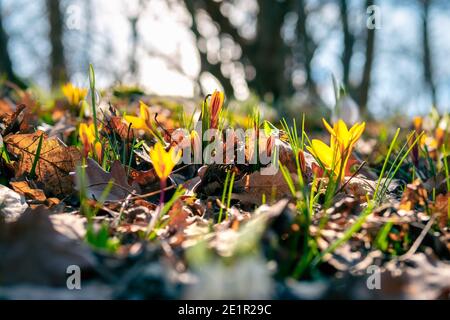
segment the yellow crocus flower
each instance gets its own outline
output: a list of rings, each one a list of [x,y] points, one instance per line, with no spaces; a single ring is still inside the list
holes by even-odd
[[[364,131],[365,127],[365,122],[357,123],[350,128],[350,131],[342,119],[339,119],[337,123],[334,124],[333,129],[324,118],[322,120],[324,125],[327,130],[331,136],[331,148],[333,148],[337,142],[341,154],[346,153],[350,154],[354,145],[360,137]]]
[[[140,102],[140,112],[139,116],[136,116],[124,115],[124,118],[127,123],[131,124],[133,129],[142,130],[152,133],[152,129],[150,127],[150,113],[146,104],[141,101]]]
[[[167,152],[161,142],[157,142],[154,147],[150,149],[149,155],[154,167],[156,173],[160,179],[160,180],[165,182],[169,176],[173,169],[176,164],[177,164],[181,157],[181,150],[176,151],[176,149],[172,147]]]
[[[220,113],[222,109],[224,100],[224,93],[220,91],[215,90],[212,95],[210,101],[209,108],[210,106],[210,128],[212,129],[216,129],[218,128],[219,120]]]
[[[326,168],[331,171],[342,180],[345,177],[347,164],[351,154],[354,145],[361,136],[365,128],[365,122],[361,123],[357,123],[349,129],[343,120],[340,119],[332,128],[325,119],[322,119],[325,127],[331,136],[330,141],[330,146],[329,146],[320,140],[314,139],[311,142],[311,146],[307,147],[308,151],[318,159]]]
[[[84,100],[86,96],[88,91],[87,89],[74,86],[71,82],[64,84],[61,89],[63,94],[71,106],[78,106],[82,100]]]
[[[86,123],[81,123],[79,127],[79,133],[80,139],[84,145],[89,145],[94,143],[95,139],[95,130],[94,125],[93,123],[88,126]]]
[[[102,146],[100,142],[96,141],[94,124],[92,122],[89,126],[85,123],[81,123],[79,129],[79,136],[81,141],[83,145],[83,154],[86,158],[90,154],[95,154],[98,160],[101,160],[102,156]]]

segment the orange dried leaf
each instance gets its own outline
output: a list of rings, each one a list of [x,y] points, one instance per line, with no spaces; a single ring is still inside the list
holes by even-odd
[[[14,163],[17,177],[30,172],[35,158],[40,136],[44,134],[39,160],[35,171],[36,175],[36,181],[42,185],[44,191],[56,196],[66,196],[73,192],[73,185],[72,178],[69,174],[75,170],[76,164],[80,161],[81,157],[79,150],[73,146],[67,147],[59,140],[55,138],[48,138],[41,130],[34,133],[9,135],[3,140],[11,157],[18,159]]]

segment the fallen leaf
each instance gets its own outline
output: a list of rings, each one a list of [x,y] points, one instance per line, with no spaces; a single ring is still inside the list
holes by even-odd
[[[359,198],[363,201],[365,201],[367,196],[372,196],[375,191],[377,182],[372,180],[367,179],[363,177],[354,177],[345,177],[345,191],[349,194],[353,195],[355,198]]]
[[[122,117],[116,116],[112,116],[106,120],[107,124],[105,127],[106,130],[110,132],[112,131],[115,133],[124,141],[132,142],[134,137],[134,132],[124,121]]]
[[[30,187],[28,182],[24,181],[20,181],[12,182],[11,180],[10,184],[16,192],[17,192],[33,200],[38,200],[36,201],[44,202],[46,199],[45,193],[40,189],[33,189]]]
[[[109,172],[107,172],[101,168],[97,162],[88,157],[85,169],[85,175],[87,182],[87,196],[96,200],[100,199],[105,189],[108,185],[110,181],[113,181],[113,185],[105,200],[113,201],[125,199],[129,194],[140,194],[141,191],[138,185],[134,183],[131,187],[128,183],[125,170],[119,161],[114,161]],[[80,180],[78,176],[76,189],[80,190],[79,182]]]
[[[141,171],[131,168],[130,167],[129,174],[129,175],[133,183],[136,183],[140,185],[140,186],[149,185],[153,184],[158,181],[158,177],[157,177],[155,172],[154,169],[152,169],[145,171]]]
[[[244,177],[240,180],[235,182],[234,188],[242,188],[245,192],[241,194],[236,192],[232,194],[233,199],[237,199],[249,203],[260,205],[262,202],[262,195],[265,194],[267,199],[279,200],[286,197],[290,197],[291,193],[280,169],[273,175],[265,175],[258,171]],[[295,182],[298,176],[292,173],[291,175]]]
[[[23,110],[27,107],[23,104],[18,105],[15,109],[11,108],[10,104],[6,103],[4,100],[0,100],[0,132],[3,136],[9,133],[16,123],[18,123]]]
[[[29,209],[15,222],[6,224],[0,222],[0,262],[1,284],[10,284],[29,283],[56,286],[66,286],[67,274],[67,268],[72,265],[80,266],[83,275],[89,274],[95,264],[95,260],[89,248],[82,243],[71,239],[55,230],[49,218],[49,210],[41,206],[34,210]]]
[[[439,220],[439,225],[442,229],[446,227],[448,224],[448,211],[450,192],[445,195],[443,194],[439,194],[436,198],[435,204],[432,206],[435,213],[438,214]]]
[[[417,203],[422,207],[427,201],[427,192],[419,180],[416,180],[412,183],[407,185],[400,202],[399,208],[400,210],[409,211],[413,210]]]
[[[7,222],[16,221],[28,207],[24,197],[18,193],[12,190],[5,186],[0,185],[0,222],[3,218]]]
[[[68,147],[55,138],[48,138],[41,130],[31,134],[20,134],[10,135],[4,138],[4,142],[7,146],[9,154],[19,159],[13,163],[16,170],[16,177],[22,176],[26,173],[29,174],[32,168],[39,142],[40,136],[44,134],[41,150],[36,168],[36,181],[41,184],[44,191],[55,196],[65,197],[73,192],[73,185],[72,178],[69,174],[75,169],[76,164],[80,161],[81,157],[79,150],[72,146]]]
[[[85,238],[86,232],[86,225],[87,221],[86,217],[77,214],[63,213],[54,214],[50,215],[50,219],[53,226],[55,230],[69,238],[76,240],[81,240]]]
[[[193,222],[188,220],[189,214],[190,216],[190,211],[185,207],[183,201],[177,200],[172,207],[168,213],[169,217],[168,221],[169,231],[173,235],[171,241],[171,245],[181,245],[184,239],[184,230],[189,224]]]

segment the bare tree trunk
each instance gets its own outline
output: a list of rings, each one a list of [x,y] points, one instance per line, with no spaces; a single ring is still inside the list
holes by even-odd
[[[423,37],[422,36],[423,44],[423,58],[424,78],[427,85],[431,93],[432,100],[433,106],[437,107],[437,102],[436,87],[434,81],[434,75],[432,63],[432,57],[430,40],[429,33],[429,12],[431,0],[421,0],[423,7],[422,25],[422,29]]]
[[[50,62],[49,68],[52,88],[55,88],[67,80],[67,70],[64,51],[63,40],[63,16],[61,12],[59,0],[46,0],[46,2],[48,13],[48,18],[50,30],[49,31],[49,38],[51,47]]]
[[[346,87],[350,88],[349,80],[350,74],[351,65],[351,61],[353,54],[353,49],[355,40],[354,36],[351,32],[349,26],[349,22],[348,5],[347,0],[340,0],[340,6],[342,25],[343,29],[344,43],[344,48],[342,56],[343,72],[343,82]]]
[[[129,59],[130,71],[131,74],[134,79],[137,79],[138,74],[137,73],[137,51],[139,40],[139,36],[137,28],[137,24],[139,20],[139,13],[138,15],[130,17],[128,19],[131,27],[132,33],[131,38],[132,36],[131,45],[131,50]]]
[[[362,115],[368,116],[368,112],[367,107],[370,88],[371,79],[373,67],[373,63],[375,51],[375,44],[376,28],[369,28],[367,31],[366,45],[365,56],[365,61],[362,78],[361,82],[358,89],[359,97],[358,101],[361,111]],[[375,4],[375,0],[366,0],[366,8]]]
[[[256,76],[254,80],[250,81],[250,85],[254,87],[258,93],[262,96],[268,93],[272,94],[274,100],[293,92],[290,77],[285,73],[287,57],[291,54],[290,49],[286,45],[282,37],[281,30],[284,22],[284,18],[289,8],[289,1],[280,2],[275,2],[271,0],[258,0],[259,11],[257,19],[257,33],[256,40],[252,49],[249,53],[251,54],[251,60],[256,70]]]
[[[229,95],[233,94],[233,88],[230,79],[223,76],[220,66],[220,62],[216,64],[212,64],[208,61],[206,53],[199,50],[201,66],[201,71],[206,71],[210,73],[217,78],[223,87],[226,94]],[[196,18],[196,13],[199,8],[200,2],[193,0],[185,0],[185,5],[192,17],[192,22],[191,29],[195,36],[197,41],[202,37],[198,29]],[[202,90],[200,83],[196,81],[200,91]],[[200,93],[204,94],[203,92]]]
[[[289,10],[292,0],[281,1],[265,0],[258,0],[259,10],[257,20],[257,34],[255,38],[251,40],[244,38],[240,35],[238,30],[221,11],[221,3],[209,0],[185,0],[185,5],[192,16],[195,17],[197,10],[204,9],[219,28],[221,33],[230,35],[233,39],[242,49],[242,56],[241,61],[252,66],[256,69],[256,75],[254,79],[248,81],[249,87],[262,96],[268,93],[273,95],[274,100],[292,93],[293,89],[290,76],[286,74],[286,62],[288,57],[292,54],[290,48],[286,46],[281,33],[285,15]],[[220,71],[220,63],[213,65],[209,65],[205,53],[200,53],[202,60],[202,66],[209,66],[206,70],[214,74],[220,81],[225,80],[222,84],[226,87],[232,87],[228,83],[230,80],[223,76]],[[199,39],[200,37],[194,23],[193,31]]]
[[[298,18],[296,27],[297,37],[299,48],[300,59],[306,74],[306,85],[310,96],[314,103],[318,103],[320,105],[324,105],[317,90],[317,86],[312,76],[312,62],[317,46],[307,30],[306,23],[308,15],[306,9],[304,0],[297,0],[297,10]]]
[[[5,76],[7,80],[13,82],[21,87],[27,87],[22,80],[18,78],[13,69],[11,58],[8,51],[8,42],[9,38],[4,28],[3,21],[3,17],[0,11],[0,77]]]
[[[84,0],[84,18],[86,22],[86,28],[84,38],[84,51],[83,58],[85,66],[83,68],[84,70],[88,70],[88,65],[94,61],[91,61],[92,57],[90,55],[90,49],[92,42],[93,23],[94,19],[93,13],[94,11],[93,6],[93,2],[90,0]]]

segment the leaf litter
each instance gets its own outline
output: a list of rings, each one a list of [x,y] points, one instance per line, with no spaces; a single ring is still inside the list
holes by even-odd
[[[81,267],[83,284],[87,289],[84,298],[190,298],[222,299],[249,298],[308,299],[341,298],[354,299],[371,298],[429,299],[450,298],[450,254],[448,168],[448,137],[437,149],[430,133],[400,136],[405,142],[403,149],[394,135],[391,151],[378,144],[373,128],[360,139],[363,123],[351,128],[339,122],[332,127],[325,121],[325,128],[330,135],[330,146],[317,139],[311,143],[303,124],[299,134],[296,126],[261,124],[256,116],[250,119],[250,126],[270,133],[262,137],[258,147],[246,149],[244,164],[170,163],[169,154],[175,155],[181,142],[170,138],[170,134],[187,125],[179,110],[163,99],[153,103],[151,97],[142,94],[140,104],[125,95],[110,96],[109,107],[96,115],[75,117],[70,101],[59,100],[53,124],[44,122],[45,114],[31,115],[28,109],[39,104],[32,96],[24,96],[25,102],[6,97],[0,99],[1,160],[0,211],[0,296],[8,298],[74,298],[65,291],[68,265],[77,265]],[[213,128],[234,127],[233,117],[224,117],[223,97],[216,91],[210,99],[211,109],[200,114]],[[279,170],[267,175],[267,165],[249,162],[255,152],[278,156]],[[382,285],[379,290],[369,290],[370,267],[378,268]],[[77,137],[81,123],[90,128],[92,137]],[[348,146],[339,150],[335,160],[327,155],[337,146]],[[247,142],[234,144],[233,151],[244,148]],[[190,141],[195,150],[197,141],[191,130]],[[122,117],[116,107],[134,115]],[[433,144],[433,153],[427,153],[427,144]]]

